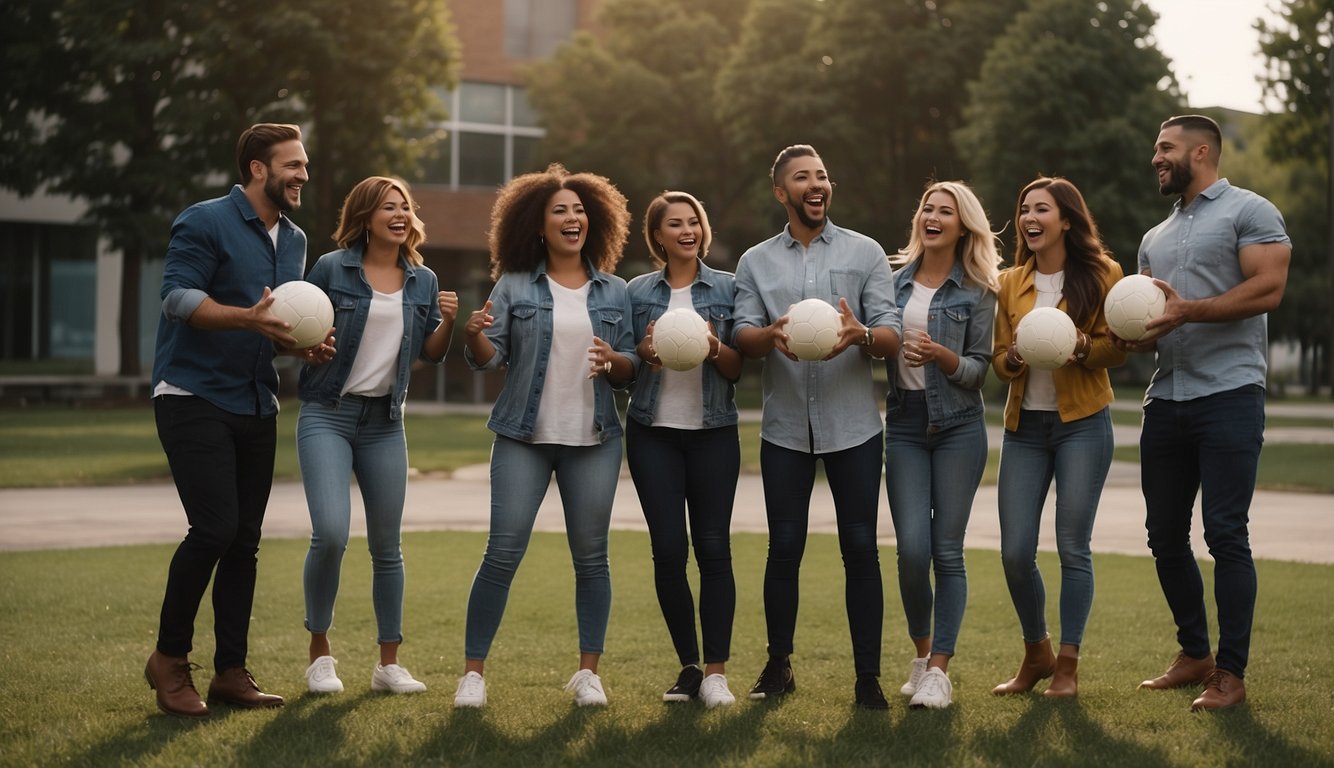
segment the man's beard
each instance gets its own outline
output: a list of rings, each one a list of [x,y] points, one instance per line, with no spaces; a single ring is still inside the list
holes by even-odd
[[[804,206],[804,198],[796,198],[789,193],[788,200],[788,206],[795,214],[801,223],[808,229],[816,229],[823,225],[830,200],[830,195],[829,191],[824,191],[824,202],[821,208],[822,215],[819,220],[811,218],[806,212]],[[793,200],[796,201],[794,205]]]
[[[1183,193],[1193,180],[1193,174],[1188,164],[1172,162],[1169,169],[1169,175],[1167,181],[1160,185],[1160,194],[1167,196]]]
[[[284,212],[292,211],[300,205],[299,197],[295,204],[288,200],[285,194],[286,185],[274,175],[270,175],[265,182],[264,189],[265,194],[273,204],[277,210]]]

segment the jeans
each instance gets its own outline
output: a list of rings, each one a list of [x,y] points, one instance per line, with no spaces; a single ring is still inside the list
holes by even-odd
[[[1055,524],[1057,548],[1061,566],[1060,618],[1062,644],[1080,645],[1093,600],[1094,580],[1090,542],[1099,500],[1110,466],[1114,444],[1109,412],[1107,408],[1090,416],[1064,424],[1056,411],[1022,410],[1018,428],[1004,434],[998,485],[998,503],[1001,532],[1001,553],[1007,584],[1019,618],[1025,643],[1039,642],[1047,633],[1045,614],[1045,588],[1036,560],[1041,514],[1054,476],[1056,489]]]
[[[1215,595],[1219,624],[1218,667],[1245,677],[1257,588],[1256,572],[1249,544],[1248,519],[1264,432],[1264,389],[1253,385],[1192,400],[1178,402],[1156,399],[1146,403],[1141,438],[1141,476],[1146,505],[1146,529],[1159,580],[1178,629],[1177,635],[1182,651],[1198,659],[1211,652],[1203,581],[1189,538],[1195,495],[1200,492],[1205,541],[1215,564]]]
[[[887,423],[885,464],[887,493],[896,536],[899,586],[910,638],[932,638],[931,653],[952,656],[967,600],[967,583],[963,547],[973,501],[987,461],[987,435],[982,418],[935,432],[928,432],[928,411],[922,391],[906,391],[903,406],[895,411]],[[934,628],[932,632],[933,602],[931,570],[935,566]]]
[[[618,439],[587,447],[528,443],[497,435],[491,454],[491,511],[489,536],[482,563],[475,577],[468,602],[465,635],[466,659],[485,660],[503,615],[511,583],[526,550],[538,511],[554,473],[561,498],[576,582],[576,609],[581,653],[602,654],[611,603],[611,588],[608,557],[608,536],[612,507],[621,464],[622,446]]]
[[[761,467],[769,532],[769,546],[764,579],[764,600],[769,656],[787,656],[792,653],[799,594],[798,577],[807,535],[810,496],[814,485],[817,461],[822,461],[834,501],[839,541],[845,572],[845,604],[849,622],[856,674],[879,675],[883,615],[883,594],[876,533],[882,465],[882,436],[878,435],[860,445],[837,452],[818,454],[784,448],[762,439],[761,444]]]
[[[700,614],[704,664],[728,661],[736,597],[730,549],[730,523],[740,465],[739,432],[735,425],[709,429],[689,430],[649,426],[627,419],[626,456],[649,531],[657,597],[681,666],[700,663],[700,652],[696,637],[693,599],[686,569],[692,543],[700,572]]]
[[[192,650],[194,621],[211,577],[216,643],[213,668],[218,672],[245,666],[248,650],[248,632],[256,579],[257,557],[263,519],[271,488],[276,447],[276,418],[234,414],[223,410],[200,397],[164,395],[154,398],[155,423],[190,527],[171,560],[161,612],[157,649],[168,656],[187,656]]]
[[[372,567],[372,600],[377,622],[377,639],[380,643],[401,641],[404,573],[400,534],[406,488],[408,462],[403,422],[390,419],[391,398],[344,395],[335,406],[304,401],[298,419],[296,439],[301,472],[312,525],[312,534],[304,568],[305,628],[314,633],[326,633],[332,624],[343,556],[348,541],[351,512],[350,484],[354,474],[363,499]]]

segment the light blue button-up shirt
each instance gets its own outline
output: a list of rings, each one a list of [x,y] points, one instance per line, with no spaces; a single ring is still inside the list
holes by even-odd
[[[1281,214],[1274,205],[1254,192],[1230,185],[1226,179],[1220,179],[1201,192],[1187,207],[1178,200],[1168,218],[1145,234],[1138,253],[1139,268],[1168,283],[1185,299],[1195,300],[1221,295],[1245,280],[1238,256],[1241,247],[1264,243],[1290,243]],[[1264,387],[1267,373],[1267,314],[1226,322],[1187,323],[1156,340],[1156,368],[1145,398],[1186,401],[1253,384]]]
[[[736,271],[735,334],[748,327],[763,328],[787,313],[791,305],[806,298],[820,298],[838,307],[840,298],[846,299],[854,315],[866,326],[891,328],[901,333],[901,317],[895,302],[891,269],[883,249],[872,239],[828,222],[807,248],[791,236],[789,228],[743,253]],[[883,432],[883,424],[872,385],[872,360],[854,345],[830,361],[794,362],[775,349],[764,360],[762,379],[763,402],[762,439],[788,449],[823,454],[852,448]]]

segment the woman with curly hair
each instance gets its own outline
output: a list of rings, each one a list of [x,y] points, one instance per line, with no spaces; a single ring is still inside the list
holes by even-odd
[[[354,474],[364,503],[372,568],[372,600],[377,621],[380,664],[372,670],[371,690],[399,693],[423,692],[427,687],[396,662],[402,635],[404,568],[400,535],[408,472],[407,450],[402,415],[411,369],[415,362],[440,363],[448,349],[458,302],[455,292],[441,290],[418,250],[426,235],[408,186],[398,179],[373,175],[357,184],[346,197],[334,238],[340,248],[320,257],[306,278],[329,294],[334,304],[339,353],[328,364],[302,366],[298,393],[302,402],[297,427],[298,456],[313,529],[304,568],[305,626],[311,634],[306,682],[311,693],[342,692],[328,637],[331,628],[351,516],[350,484]]]
[[[1122,365],[1126,355],[1113,345],[1103,311],[1105,294],[1124,274],[1105,248],[1082,195],[1069,180],[1040,176],[1021,191],[1017,204],[1015,265],[1001,273],[992,364],[999,378],[1009,384],[998,487],[1001,552],[1007,583],[1021,626],[1026,651],[1016,676],[992,689],[998,695],[1028,692],[1042,679],[1053,677],[1045,697],[1076,696],[1078,655],[1093,598],[1094,580],[1090,543],[1098,502],[1112,460],[1113,438],[1108,407],[1114,398],[1106,368]],[[1016,329],[1021,319],[1036,307],[1058,307],[1069,315],[1078,330],[1075,351],[1062,367],[1052,370],[1033,369],[1025,363],[1015,346]],[[1055,530],[1061,569],[1060,618],[1060,656],[1054,656],[1045,618],[1045,590],[1036,559],[1041,514],[1053,479],[1056,487]]]
[[[485,703],[484,663],[503,615],[510,584],[524,554],[536,516],[553,474],[560,492],[576,580],[576,606],[580,651],[578,670],[566,686],[580,706],[608,703],[597,672],[612,600],[607,549],[610,517],[622,459],[621,426],[612,390],[629,384],[638,366],[626,283],[612,273],[622,257],[630,219],[626,199],[607,178],[587,173],[574,173],[554,164],[544,171],[517,176],[501,190],[492,212],[489,240],[494,288],[484,307],[470,314],[464,328],[466,358],[475,370],[506,369],[506,379],[487,426],[496,434],[491,456],[491,511],[488,543],[468,599],[465,636],[465,672],[456,690],[455,707],[482,707]]]
[[[896,303],[902,308],[906,342],[887,364],[886,488],[896,536],[899,585],[910,639],[915,650],[908,681],[900,688],[912,708],[944,709],[952,704],[952,684],[947,674],[966,605],[967,585],[963,546],[974,498],[986,464],[988,447],[981,390],[990,364],[1000,257],[983,205],[962,181],[941,181],[927,186],[913,218],[909,243],[892,261],[898,264],[894,277]]]

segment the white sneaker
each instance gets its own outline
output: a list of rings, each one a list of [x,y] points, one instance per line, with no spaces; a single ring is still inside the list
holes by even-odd
[[[387,691],[396,694],[418,693],[426,691],[426,685],[414,679],[406,669],[397,664],[382,666],[377,664],[372,676],[371,687],[372,691]]]
[[[724,675],[715,673],[705,677],[700,685],[699,696],[706,708],[731,705],[735,702],[735,698],[728,686],[727,681]]]
[[[901,686],[900,691],[902,695],[911,697],[916,693],[921,681],[927,670],[928,657],[916,658],[911,661],[909,678],[907,682]]]
[[[917,690],[909,702],[910,708],[917,708],[946,709],[952,702],[952,685],[946,673],[935,667],[928,669],[917,686]]]
[[[598,675],[587,669],[581,669],[572,677],[564,688],[574,692],[575,702],[578,706],[607,706],[607,698]]]
[[[459,681],[454,701],[455,708],[463,708],[467,707],[480,708],[486,704],[486,688],[483,676],[475,671],[468,671]]]
[[[325,655],[319,657],[313,661],[305,672],[309,692],[315,693],[335,693],[344,691],[344,685],[337,676],[335,669],[336,661],[332,656]]]

